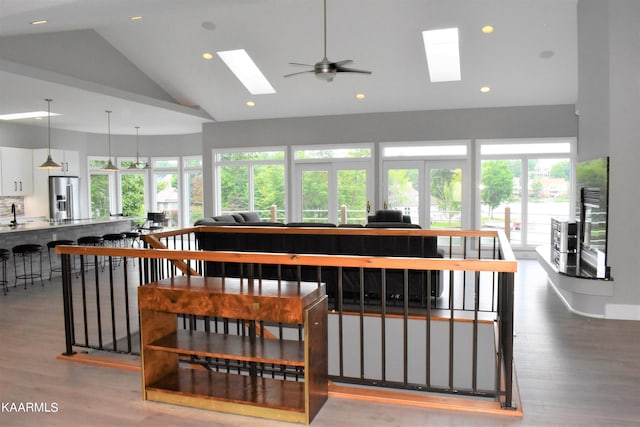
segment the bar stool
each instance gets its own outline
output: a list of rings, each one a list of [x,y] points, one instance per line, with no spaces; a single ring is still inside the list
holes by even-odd
[[[124,232],[125,240],[125,245],[133,248],[135,244],[135,246],[140,247],[141,245],[140,236],[140,232],[134,231]]]
[[[2,265],[1,272],[2,270],[2,278],[0,279],[0,283],[3,289],[3,293],[5,296],[8,292],[8,283],[6,275],[6,268],[7,270],[6,264],[8,260],[10,255],[10,251],[6,249],[0,249],[0,262]]]
[[[44,282],[42,280],[42,246],[38,244],[23,244],[12,247],[14,263],[15,278],[16,282],[15,286],[17,287],[19,280],[25,280],[24,288],[27,289],[27,282],[31,281],[32,286],[34,283],[34,279],[39,278],[41,282],[42,286],[44,286]],[[37,256],[38,267],[38,271],[34,273],[34,263]],[[20,273],[18,259],[22,259],[22,273]]]
[[[49,277],[49,281],[51,281],[53,272],[62,272],[62,268],[61,263],[54,267],[52,261],[51,250],[56,248],[56,246],[61,245],[76,245],[75,241],[71,240],[66,240],[55,240],[47,242],[47,246],[49,262],[50,272]],[[75,263],[75,256],[73,259],[72,269],[75,273],[77,278],[77,271]]]
[[[78,245],[85,246],[103,246],[104,239],[100,236],[95,236],[84,236],[77,239]],[[97,267],[100,266],[101,270],[104,271],[104,261],[100,262],[100,258],[94,255],[93,262],[89,260],[90,256],[87,256],[84,262],[84,267],[86,272],[86,267],[93,266]],[[82,257],[81,260],[81,269],[83,268],[82,263]]]
[[[123,247],[125,242],[125,233],[109,233],[102,236],[104,244],[104,246],[114,247]],[[112,257],[113,265],[118,265],[122,262],[122,257]]]

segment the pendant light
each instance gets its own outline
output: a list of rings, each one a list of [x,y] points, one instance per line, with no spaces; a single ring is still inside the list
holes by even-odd
[[[104,110],[107,114],[108,120],[108,142],[109,156],[109,160],[106,166],[102,168],[102,170],[110,172],[118,172],[119,170],[117,166],[113,163],[111,156],[111,152],[110,131],[110,114],[113,112],[109,110]]]
[[[51,128],[50,121],[51,115],[50,108],[50,104],[52,101],[52,99],[45,99],[48,105],[48,116],[47,114],[48,120],[48,154],[47,158],[45,162],[39,166],[39,169],[60,169],[63,167],[52,160],[51,153]]]
[[[139,136],[139,126],[135,126],[136,132],[136,159],[135,163],[131,163],[128,168],[130,170],[135,170],[139,169],[142,165],[140,161],[139,160],[139,140],[138,142]]]

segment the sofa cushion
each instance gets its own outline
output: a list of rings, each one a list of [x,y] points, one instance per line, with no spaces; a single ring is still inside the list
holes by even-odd
[[[194,226],[198,226],[200,225],[207,226],[216,225],[217,221],[215,219],[211,218],[201,218],[194,223]]]
[[[244,218],[245,222],[259,222],[262,220],[257,212],[242,212],[238,214],[240,215]]]
[[[414,224],[403,222],[372,222],[365,225],[366,228],[408,228],[419,229],[422,227],[418,224]]]
[[[214,216],[213,219],[218,222],[233,223],[235,223],[236,222],[234,217],[231,215],[220,215],[218,216]]]
[[[240,214],[236,213],[231,215],[235,220],[235,222],[242,223],[246,222],[245,221],[245,218]]]
[[[331,228],[332,227],[336,227],[336,225],[332,223],[324,223],[304,222],[291,222],[286,224],[287,227],[322,227],[326,228],[327,227]]]
[[[390,209],[385,209],[383,210],[379,210],[375,212],[374,218],[374,222],[403,222],[403,215],[402,211]]]

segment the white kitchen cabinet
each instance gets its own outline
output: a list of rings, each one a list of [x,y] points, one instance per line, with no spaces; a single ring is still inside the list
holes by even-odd
[[[12,147],[0,147],[0,169],[1,185],[0,187],[2,196],[20,196],[31,195],[33,191],[33,159],[32,150]]]
[[[52,160],[61,165],[61,169],[39,170],[46,176],[58,176],[62,175],[69,176],[79,176],[80,172],[80,157],[78,151],[69,150],[51,149]],[[37,149],[33,151],[33,160],[35,169],[47,159],[48,149]]]

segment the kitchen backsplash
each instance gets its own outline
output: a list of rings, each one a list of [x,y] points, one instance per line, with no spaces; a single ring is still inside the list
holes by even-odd
[[[7,218],[12,217],[11,207],[14,203],[16,206],[16,216],[20,217],[24,215],[24,197],[14,196],[8,196],[6,197],[0,197],[0,218]]]

